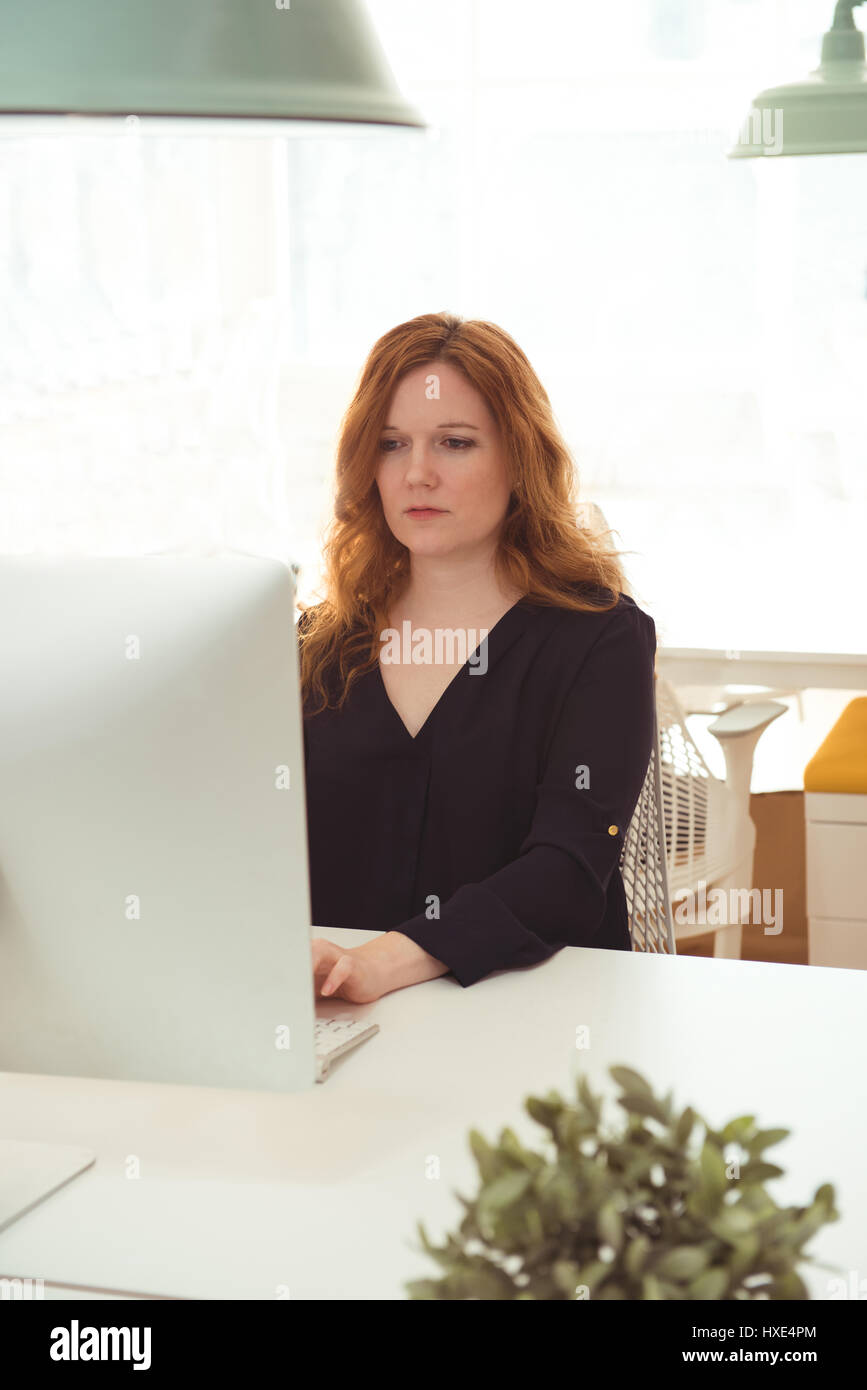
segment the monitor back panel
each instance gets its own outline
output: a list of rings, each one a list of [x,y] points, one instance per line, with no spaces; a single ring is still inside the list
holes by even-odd
[[[258,557],[24,557],[0,557],[0,1046],[0,1070],[277,1090],[313,1085],[313,1009],[303,756],[291,571],[277,561]]]

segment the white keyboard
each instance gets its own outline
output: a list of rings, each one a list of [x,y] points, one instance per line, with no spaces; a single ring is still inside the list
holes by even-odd
[[[314,1046],[317,1082],[324,1081],[334,1060],[379,1031],[379,1024],[355,1019],[350,1014],[342,1014],[329,1019],[316,1019],[314,1027]]]

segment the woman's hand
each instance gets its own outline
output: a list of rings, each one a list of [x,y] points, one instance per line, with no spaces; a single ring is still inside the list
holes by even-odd
[[[312,938],[312,951],[315,998],[338,998],[354,1003],[372,1002],[388,992],[447,973],[448,967],[425,951],[409,938],[398,932],[389,931],[379,937],[352,948],[341,947],[327,938]]]
[[[388,991],[382,962],[366,958],[360,954],[362,947],[344,948],[325,938],[313,938],[312,948],[315,997],[338,998],[355,1003],[372,1002]]]

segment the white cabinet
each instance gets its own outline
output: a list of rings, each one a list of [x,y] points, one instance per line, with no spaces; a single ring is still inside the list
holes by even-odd
[[[805,792],[808,937],[808,961],[812,965],[867,969],[867,795]]]

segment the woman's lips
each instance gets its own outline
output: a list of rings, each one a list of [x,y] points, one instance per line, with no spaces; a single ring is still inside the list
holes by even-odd
[[[432,517],[445,514],[445,510],[429,507],[408,508],[406,514],[411,517],[418,518]]]

